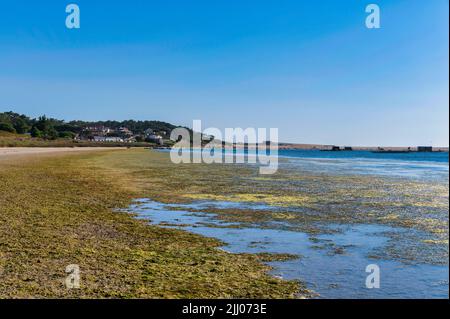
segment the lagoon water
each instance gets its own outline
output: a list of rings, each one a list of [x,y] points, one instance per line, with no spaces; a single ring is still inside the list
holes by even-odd
[[[273,268],[272,274],[287,279],[296,279],[301,281],[320,298],[449,298],[449,271],[448,264],[437,264],[414,262],[408,263],[390,258],[375,257],[374,251],[384,249],[394,237],[387,235],[395,233],[400,236],[419,231],[408,228],[394,227],[380,224],[326,225],[333,232],[313,235],[280,227],[264,227],[248,225],[241,227],[221,221],[212,213],[208,213],[208,207],[267,210],[274,210],[276,207],[255,203],[200,201],[188,204],[164,204],[145,199],[132,206],[129,210],[138,213],[139,218],[149,219],[152,224],[178,228],[206,236],[217,238],[225,243],[223,249],[235,253],[257,253],[261,252],[278,253],[286,253],[298,255],[299,259],[269,263]],[[415,180],[441,184],[448,188],[449,168],[448,152],[436,153],[376,153],[360,151],[323,152],[317,151],[279,150],[279,164],[282,169],[329,175],[371,175],[388,179]],[[371,263],[381,267],[380,289],[368,289],[365,282],[368,275],[366,268]],[[226,156],[236,155],[232,153]]]
[[[328,151],[312,150],[287,150],[279,150],[277,154],[280,167],[284,167],[296,169],[303,169],[308,171],[337,174],[351,174],[374,175],[394,177],[401,177],[443,181],[448,180],[449,172],[449,152],[421,152],[399,153],[376,153],[369,151],[336,151],[332,152]],[[223,156],[232,157],[254,157],[258,155],[255,150],[223,150]],[[194,149],[193,152],[201,152]]]
[[[225,243],[224,250],[234,253],[287,253],[296,255],[300,258],[287,261],[268,263],[273,267],[272,275],[287,279],[296,279],[301,281],[320,298],[448,298],[448,265],[412,264],[408,265],[397,261],[370,258],[371,251],[384,246],[389,239],[383,233],[390,232],[403,232],[409,230],[377,225],[358,225],[354,226],[332,225],[339,233],[312,236],[302,232],[279,229],[264,229],[256,227],[233,228],[234,224],[216,220],[214,214],[191,211],[196,207],[214,206],[215,202],[202,202],[191,204],[163,204],[143,198],[129,209],[138,214],[138,218],[149,219],[152,224],[182,229],[205,236],[219,239]],[[377,264],[380,269],[380,289],[367,289],[366,284],[366,267],[370,264]],[[223,207],[227,203],[221,201],[218,205]]]
[[[400,153],[375,153],[367,151],[350,151],[326,152],[311,150],[279,150],[279,158],[287,158],[287,165],[294,167],[300,167],[307,170],[338,174],[353,174],[374,175],[394,177],[402,177],[424,179],[435,179],[439,181],[444,181],[448,180],[449,172],[449,152],[422,152]]]

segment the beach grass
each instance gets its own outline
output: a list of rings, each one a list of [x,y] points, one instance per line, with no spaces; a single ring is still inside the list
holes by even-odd
[[[161,154],[141,149],[131,149],[80,153],[6,157],[0,159],[0,298],[243,298],[295,298],[298,292],[304,292],[298,282],[281,280],[268,275],[269,267],[260,262],[277,257],[246,254],[232,254],[221,250],[219,241],[179,230],[151,226],[118,209],[127,207],[136,198],[158,194],[166,200],[172,199],[188,189],[188,185],[167,185],[171,182],[165,177],[165,182],[158,184],[164,177],[159,174],[149,178],[168,159]],[[81,272],[81,289],[67,289],[65,285],[66,265],[78,264]],[[181,169],[172,174],[188,174]]]

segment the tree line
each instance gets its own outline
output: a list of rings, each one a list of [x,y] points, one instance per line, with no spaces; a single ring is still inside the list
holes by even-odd
[[[66,121],[48,117],[44,115],[35,118],[31,118],[23,114],[19,114],[11,111],[0,113],[0,131],[3,131],[20,134],[29,134],[33,137],[48,139],[67,138],[72,138],[83,131],[86,127],[103,126],[113,129],[117,129],[121,127],[126,127],[135,134],[143,134],[145,130],[150,129],[158,132],[163,131],[170,133],[176,126],[166,122],[158,121],[150,121],[146,120],[142,121],[129,120],[121,121],[83,121],[77,120],[66,122]]]

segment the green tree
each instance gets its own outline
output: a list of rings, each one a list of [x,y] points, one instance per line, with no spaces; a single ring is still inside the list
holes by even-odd
[[[77,135],[73,132],[69,131],[58,132],[58,137],[63,138],[68,138],[72,139]]]
[[[4,131],[8,132],[15,133],[15,130],[12,124],[7,122],[0,122],[0,131]]]
[[[27,116],[22,114],[23,115],[10,111],[8,112],[0,113],[0,122],[7,123],[11,124],[14,128],[17,133],[22,134],[28,132],[31,126],[31,120]]]
[[[44,132],[44,138],[53,140],[58,138],[58,133],[55,129],[55,128],[51,126]]]
[[[13,119],[13,125],[15,129],[18,134],[22,134],[27,133],[30,128],[30,127],[26,121],[22,118],[20,117]]]
[[[39,117],[36,123],[35,122],[35,126],[41,133],[41,137],[47,139],[55,139],[58,137],[58,133],[54,127],[54,123],[58,121],[54,120],[48,118],[44,115],[40,117]]]
[[[30,133],[31,133],[31,136],[34,137],[38,138],[42,137],[42,132],[35,126],[33,126]]]

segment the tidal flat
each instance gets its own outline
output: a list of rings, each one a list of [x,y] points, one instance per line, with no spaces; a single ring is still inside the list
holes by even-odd
[[[392,247],[384,252],[405,260],[446,264],[448,257],[448,217],[449,195],[448,172],[438,179],[421,179],[364,175],[317,173],[291,166],[288,159],[280,159],[280,167],[276,174],[267,176],[259,175],[256,166],[232,164],[172,164],[168,159],[168,154],[142,150],[134,153],[122,153],[111,158],[105,157],[101,159],[116,169],[126,171],[128,176],[136,181],[135,185],[143,189],[147,198],[164,203],[190,203],[202,201],[211,203],[194,209],[217,214],[217,218],[243,225],[257,224],[261,227],[281,227],[313,234],[318,233],[336,232],[327,225],[334,224],[373,224],[407,228],[412,230],[408,236],[417,245],[414,253]],[[397,244],[402,242],[402,238],[396,238]]]
[[[448,170],[435,178],[406,178],[402,175],[348,174],[341,170],[310,170],[311,161],[299,166],[288,158],[281,158],[278,173],[268,176],[258,175],[258,166],[231,164],[172,164],[167,153],[141,149],[130,149],[51,157],[37,161],[1,163],[2,208],[0,258],[4,279],[0,284],[0,296],[94,297],[205,298],[236,297],[261,298],[284,298],[308,297],[320,290],[324,296],[365,298],[378,297],[341,288],[345,279],[329,283],[321,277],[328,264],[316,269],[304,259],[303,272],[296,276],[289,268],[297,270],[303,254],[314,253],[331,257],[362,256],[360,260],[394,267],[400,276],[388,275],[385,284],[393,286],[407,273],[401,271],[407,266],[422,267],[420,282],[427,281],[426,271],[438,272],[434,280],[447,271],[447,279],[440,283],[448,286]],[[65,265],[78,262],[85,268],[85,290],[67,292],[62,285]],[[171,205],[163,216],[147,210],[148,216],[139,216],[136,201],[139,197],[160,205]],[[259,234],[242,249],[229,240],[230,230],[233,238],[250,238],[247,234]],[[286,234],[277,245],[271,245],[280,233]],[[442,297],[442,290],[424,297]],[[176,219],[168,218],[168,212],[180,214]],[[420,290],[423,286],[415,285],[404,288]],[[365,276],[364,269],[359,269],[359,280]],[[119,212],[128,209],[132,214]],[[264,232],[269,236],[259,236]]]
[[[139,175],[135,168],[157,164],[159,156],[142,149],[118,150],[102,150],[79,153],[37,154],[29,156],[0,157],[0,298],[295,298],[306,291],[298,281],[282,280],[269,275],[270,267],[261,262],[261,256],[246,254],[232,254],[217,248],[224,244],[215,239],[205,237],[184,231],[153,226],[126,213],[118,213],[117,209],[128,207],[135,198],[142,197],[145,192],[145,183],[135,177]],[[80,267],[80,289],[69,289],[65,286],[66,266],[76,264]],[[168,194],[163,187],[158,191]]]
[[[314,298],[445,298],[448,294],[448,268],[444,265],[436,265],[425,263],[405,263],[395,258],[377,257],[372,254],[376,251],[386,249],[391,240],[391,234],[405,235],[410,230],[402,228],[378,225],[367,225],[363,224],[353,225],[328,225],[334,232],[316,234],[312,235],[304,232],[283,227],[267,227],[263,228],[256,224],[243,225],[223,221],[217,218],[217,214],[199,211],[195,209],[208,205],[213,206],[215,202],[199,202],[188,204],[164,204],[146,199],[141,199],[130,207],[129,211],[137,214],[137,218],[145,220],[154,225],[170,228],[182,229],[199,235],[220,239],[223,243],[222,249],[229,252],[255,254],[272,267],[271,274],[279,278],[300,280],[311,292],[303,297]],[[366,266],[375,264],[382,270],[382,286],[378,289],[369,289],[365,286]]]
[[[311,165],[294,165],[290,159],[282,158],[277,174],[269,176],[258,175],[257,167],[246,165],[180,165],[178,172],[170,182],[156,182],[170,188],[171,182],[185,190],[169,198],[155,194],[149,189],[150,204],[145,204],[142,210],[136,207],[141,216],[147,216],[151,222],[165,226],[185,229],[195,233],[220,239],[228,244],[223,249],[236,252],[306,254],[301,266],[298,261],[269,263],[281,277],[309,283],[308,288],[321,292],[322,297],[339,298],[440,298],[448,296],[448,164],[438,168],[438,173],[434,174],[427,172],[431,164],[412,163],[419,169],[409,176],[402,170],[390,177],[383,168],[382,174],[349,174],[349,169],[328,171],[310,169]],[[385,279],[383,290],[370,293],[364,286],[364,267],[370,263],[383,265]],[[335,276],[336,271],[327,273],[327,266],[331,263],[338,263],[347,274],[343,277]],[[160,164],[158,171],[161,175],[171,167]],[[283,237],[290,238],[295,244],[287,250],[290,240],[284,242]],[[169,205],[158,209],[151,205],[162,205]],[[259,234],[252,243],[253,232]],[[192,180],[186,179],[191,174],[196,177]],[[163,158],[168,154],[161,154],[156,156]],[[354,283],[348,286],[349,279]]]

